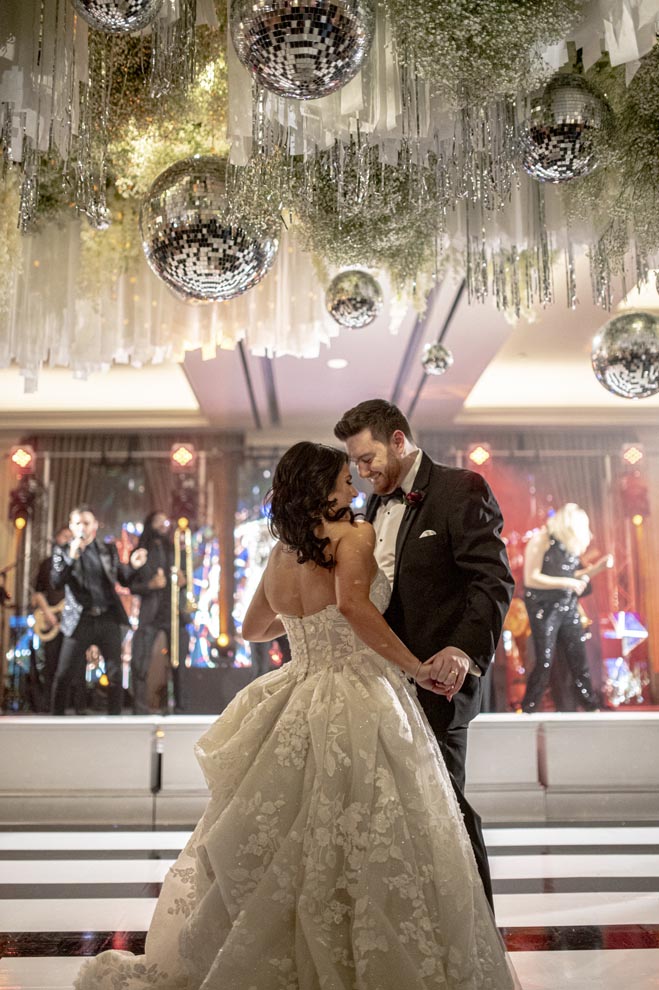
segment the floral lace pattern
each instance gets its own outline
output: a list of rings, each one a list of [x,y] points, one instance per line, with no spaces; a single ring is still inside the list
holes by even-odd
[[[482,890],[470,846],[439,750],[412,689],[402,672],[366,647],[333,605],[305,618],[284,617],[293,655],[290,664],[255,681],[240,693],[200,741],[196,751],[211,793],[211,800],[189,843],[166,878],[142,957],[107,951],[86,965],[75,984],[79,990],[400,990],[511,990],[514,981]],[[390,586],[380,572],[372,587],[371,597],[381,611],[386,607]]]

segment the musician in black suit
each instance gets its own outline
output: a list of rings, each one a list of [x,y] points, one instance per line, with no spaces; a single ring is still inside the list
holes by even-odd
[[[486,891],[491,898],[489,871],[479,818],[464,799],[468,725],[480,709],[482,678],[490,665],[514,588],[501,533],[503,522],[499,507],[486,481],[477,473],[436,464],[415,445],[408,422],[397,407],[382,399],[364,401],[346,413],[335,427],[335,436],[343,441],[362,478],[369,479],[374,489],[365,514],[376,530],[376,560],[392,584],[392,596],[384,618],[410,650],[433,667],[434,681],[441,686],[441,694],[421,690],[418,697],[436,736],[458,795]]]
[[[160,631],[165,633],[169,654],[174,696],[174,714],[182,714],[185,710],[181,676],[189,646],[189,635],[186,624],[191,620],[186,608],[185,574],[181,569],[178,574],[178,589],[176,595],[178,603],[178,666],[171,665],[172,603],[172,589],[171,578],[175,563],[175,548],[170,532],[170,522],[166,514],[160,510],[155,510],[146,517],[138,546],[145,548],[148,553],[148,563],[132,579],[130,587],[132,592],[141,596],[141,600],[138,629],[133,637],[131,667],[131,685],[133,696],[133,710],[135,714],[148,714],[150,710],[147,697],[147,678],[156,637]]]
[[[69,545],[53,547],[51,583],[55,589],[64,588],[65,600],[61,623],[63,640],[53,687],[51,713],[55,715],[65,714],[69,686],[79,673],[88,647],[95,643],[104,659],[109,685],[108,714],[119,715],[122,707],[121,626],[127,624],[127,616],[115,588],[117,581],[128,586],[135,571],[146,563],[147,553],[143,548],[132,552],[129,565],[121,564],[116,546],[97,541],[98,521],[90,506],[82,505],[71,511],[69,524],[73,537]]]

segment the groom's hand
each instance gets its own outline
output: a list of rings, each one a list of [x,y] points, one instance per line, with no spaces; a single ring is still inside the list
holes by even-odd
[[[436,690],[446,696],[449,701],[460,690],[469,671],[469,657],[457,647],[447,646],[430,658],[426,663],[431,666],[431,680]]]

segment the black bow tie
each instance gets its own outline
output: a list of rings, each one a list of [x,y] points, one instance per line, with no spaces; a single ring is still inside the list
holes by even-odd
[[[391,493],[380,496],[382,504],[388,504],[390,501],[403,502],[405,498],[405,493],[402,488],[398,487]]]

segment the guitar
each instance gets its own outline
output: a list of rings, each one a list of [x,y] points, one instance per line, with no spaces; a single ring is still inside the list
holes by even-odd
[[[52,626],[49,625],[44,612],[41,608],[35,608],[33,613],[34,617],[34,631],[41,641],[45,643],[49,642],[57,636],[60,630],[60,622],[58,621]],[[63,611],[64,605],[64,599],[55,605],[50,606],[50,611],[57,615]]]

